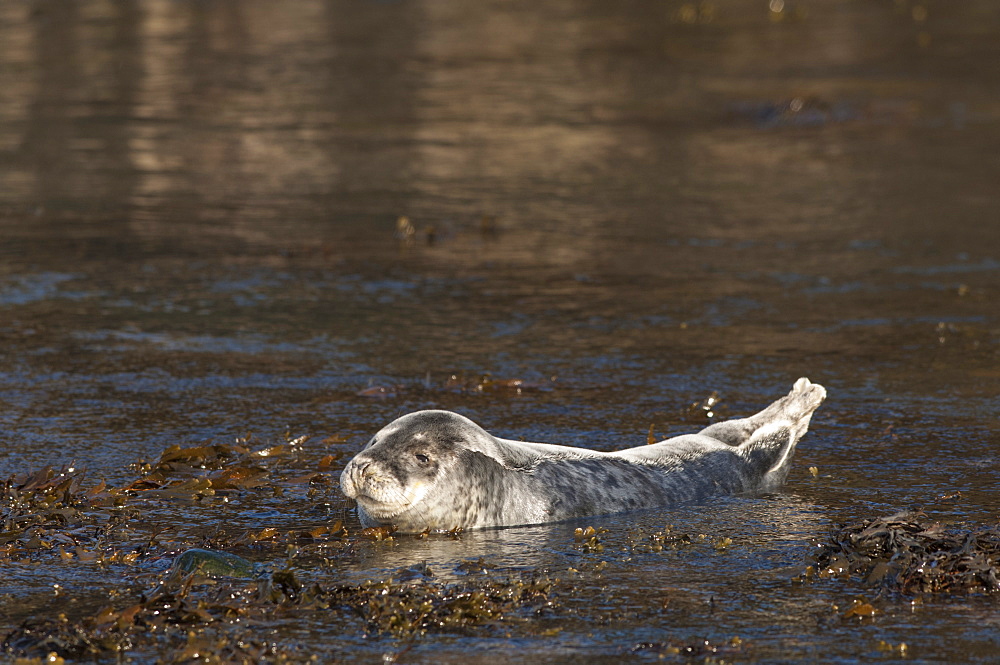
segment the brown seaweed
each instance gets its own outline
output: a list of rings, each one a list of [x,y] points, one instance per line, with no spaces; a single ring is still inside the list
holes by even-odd
[[[902,512],[888,517],[863,520],[834,528],[828,542],[821,545],[815,557],[815,568],[807,571],[806,576],[857,576],[865,585],[907,594],[928,593],[995,593],[1000,591],[1000,526],[982,526],[970,529],[951,527],[932,521],[922,512]]]

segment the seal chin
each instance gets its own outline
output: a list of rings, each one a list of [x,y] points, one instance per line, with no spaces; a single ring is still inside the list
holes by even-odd
[[[403,511],[392,509],[387,510],[381,507],[373,506],[372,504],[362,501],[358,501],[358,512],[362,522],[365,526],[374,525],[384,526],[395,523],[394,518]]]
[[[435,531],[444,531],[460,525],[454,524],[442,524],[440,520],[424,514],[420,510],[409,507],[399,510],[387,510],[383,507],[379,508],[374,508],[363,502],[358,502],[358,515],[362,525],[366,527],[381,526],[391,526],[393,530],[402,533],[420,533],[428,530]]]

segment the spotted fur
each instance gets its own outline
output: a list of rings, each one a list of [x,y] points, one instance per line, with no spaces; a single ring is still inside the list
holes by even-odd
[[[799,378],[790,393],[754,416],[717,423],[696,434],[678,436],[655,444],[610,453],[550,444],[519,442],[494,437],[466,417],[447,411],[419,411],[399,418],[379,431],[343,471],[340,484],[345,495],[357,500],[360,519],[367,526],[392,525],[402,532],[495,527],[535,524],[692,502],[714,495],[766,491],[780,486],[785,481],[797,441],[805,434],[813,411],[826,399],[824,387]]]

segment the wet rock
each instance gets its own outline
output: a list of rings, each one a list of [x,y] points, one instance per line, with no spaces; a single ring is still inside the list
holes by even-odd
[[[225,577],[248,578],[254,577],[259,571],[258,565],[240,556],[225,552],[196,548],[192,548],[179,555],[175,560],[173,565],[174,569],[187,573],[195,572],[214,577]]]

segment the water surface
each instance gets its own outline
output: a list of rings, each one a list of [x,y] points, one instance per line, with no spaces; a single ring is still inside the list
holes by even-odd
[[[394,416],[426,406],[459,410],[499,435],[607,449],[697,429],[709,421],[695,404],[717,391],[721,417],[748,415],[806,376],[829,389],[783,493],[592,522],[610,530],[604,553],[574,550],[573,524],[465,534],[460,539],[398,540],[306,574],[374,580],[423,561],[447,579],[461,562],[483,557],[499,569],[539,570],[579,582],[552,614],[509,637],[494,632],[429,634],[411,645],[365,632],[354,616],[305,615],[274,627],[274,641],[345,661],[396,653],[413,662],[656,660],[637,643],[745,640],[747,648],[725,657],[742,662],[843,662],[901,657],[877,645],[906,643],[908,660],[989,662],[1000,645],[996,600],[981,597],[885,598],[875,619],[861,624],[840,618],[861,587],[841,580],[799,588],[791,583],[833,524],[919,505],[957,525],[995,524],[1000,510],[1000,238],[996,191],[1000,130],[1000,13],[991,2],[665,3],[379,2],[5,2],[0,13],[0,473],[73,463],[114,484],[135,478],[131,463],[155,459],[168,445],[306,435],[306,459],[318,460],[330,445],[347,456]],[[234,503],[157,507],[149,527],[178,549],[218,530],[351,519],[334,483],[322,495],[282,502],[244,492]],[[121,582],[120,572],[48,562],[4,573],[4,631],[27,617],[52,614],[68,595],[84,607]],[[685,550],[642,557],[624,554],[626,533],[668,526],[709,540]],[[486,374],[538,384],[539,390],[486,392],[456,389]],[[387,387],[387,397],[358,394],[372,386]]]

